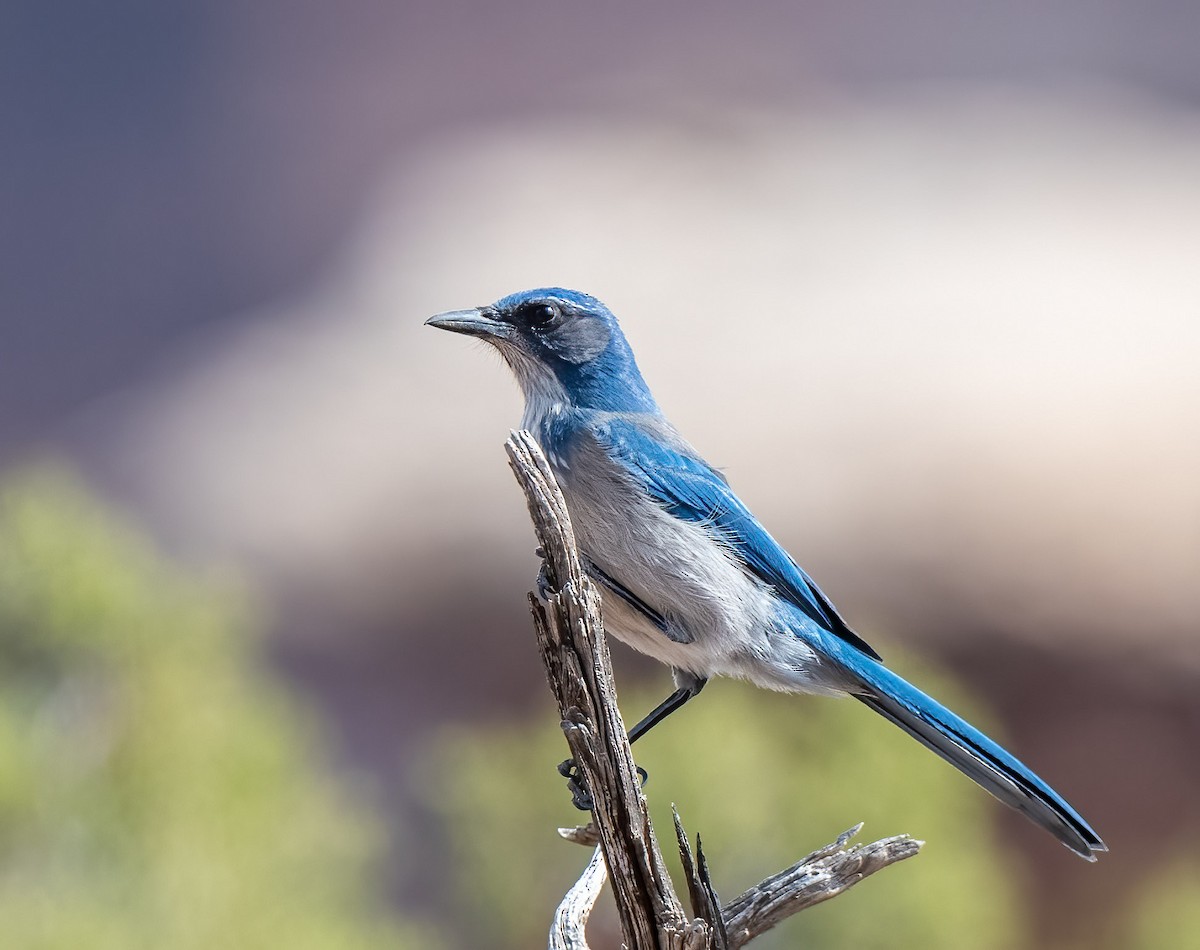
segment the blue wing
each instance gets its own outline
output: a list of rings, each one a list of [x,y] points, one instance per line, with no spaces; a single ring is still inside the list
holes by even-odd
[[[775,589],[778,595],[795,606],[816,623],[877,661],[881,657],[846,625],[829,600],[744,506],[721,474],[709,466],[666,425],[649,417],[609,416],[588,427],[610,456],[672,515],[683,520],[707,524],[748,571]]]

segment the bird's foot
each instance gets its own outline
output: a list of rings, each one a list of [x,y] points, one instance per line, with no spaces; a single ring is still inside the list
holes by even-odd
[[[555,592],[549,580],[548,576],[547,565],[543,562],[538,571],[536,582],[537,593],[540,599],[544,602],[549,602],[550,598]]]
[[[574,759],[567,759],[558,765],[557,769],[560,775],[567,779],[567,785],[572,797],[572,803],[578,810],[591,811],[594,806],[594,802],[585,782],[582,772]],[[648,773],[643,767],[635,766],[640,779],[640,787],[644,788],[648,781]]]
[[[567,786],[572,796],[572,804],[579,810],[588,811],[592,810],[594,804],[590,793],[586,786],[582,773],[574,759],[567,759],[558,765],[557,769],[560,775],[568,779]]]
[[[554,590],[549,581],[548,576],[548,566],[544,549],[539,545],[535,550],[535,554],[541,561],[536,580],[537,594],[542,601],[548,602]]]

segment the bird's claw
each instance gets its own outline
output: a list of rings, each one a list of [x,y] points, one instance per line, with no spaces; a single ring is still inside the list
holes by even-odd
[[[549,580],[547,570],[547,566],[544,561],[540,567],[537,576],[536,582],[537,592],[540,599],[545,602],[549,602],[550,598],[555,592]]]
[[[567,786],[572,796],[572,804],[578,809],[584,811],[591,811],[594,803],[589,791],[586,786],[582,773],[574,759],[567,759],[558,765],[557,769],[560,775],[568,779]]]
[[[593,810],[594,802],[584,780],[582,772],[574,759],[567,759],[560,763],[557,768],[560,775],[568,779],[567,786],[572,795],[572,803],[578,810],[589,811]],[[649,779],[647,770],[636,765],[636,771],[640,779],[640,787],[644,788]]]

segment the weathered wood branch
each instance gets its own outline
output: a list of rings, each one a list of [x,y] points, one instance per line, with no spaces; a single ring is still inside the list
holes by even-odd
[[[582,569],[565,500],[537,443],[527,431],[514,432],[506,444],[510,464],[524,492],[544,559],[538,587],[542,596],[529,595],[531,611],[550,686],[559,705],[562,726],[572,756],[593,803],[592,823],[581,829],[559,829],[566,838],[599,848],[603,863],[596,856],[557,909],[550,935],[550,949],[587,950],[584,927],[607,873],[611,881],[626,950],[735,950],[792,914],[843,892],[875,871],[916,854],[922,843],[904,836],[846,848],[857,827],[722,907],[713,887],[698,837],[694,854],[677,813],[675,829],[693,913],[687,914],[674,890],[657,843],[616,700],[610,658],[603,631],[600,594]]]
[[[549,946],[552,950],[588,950],[585,934],[587,920],[603,886],[606,877],[605,864],[602,851],[597,845],[592,857],[579,880],[567,893],[557,909],[551,926]]]
[[[894,863],[916,855],[925,842],[904,835],[894,836],[863,845],[846,845],[861,828],[861,824],[841,834],[836,841],[814,852],[791,867],[775,874],[746,891],[722,908],[729,939],[729,950],[736,950],[788,917],[840,894],[866,877]]]

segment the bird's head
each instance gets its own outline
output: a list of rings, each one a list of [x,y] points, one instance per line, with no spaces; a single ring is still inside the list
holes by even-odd
[[[547,399],[580,407],[611,411],[646,412],[657,409],[637,367],[634,357],[614,315],[602,302],[586,294],[560,288],[542,288],[509,295],[488,306],[439,314],[425,321],[428,325],[480,338],[495,346],[514,372],[528,400]]]

